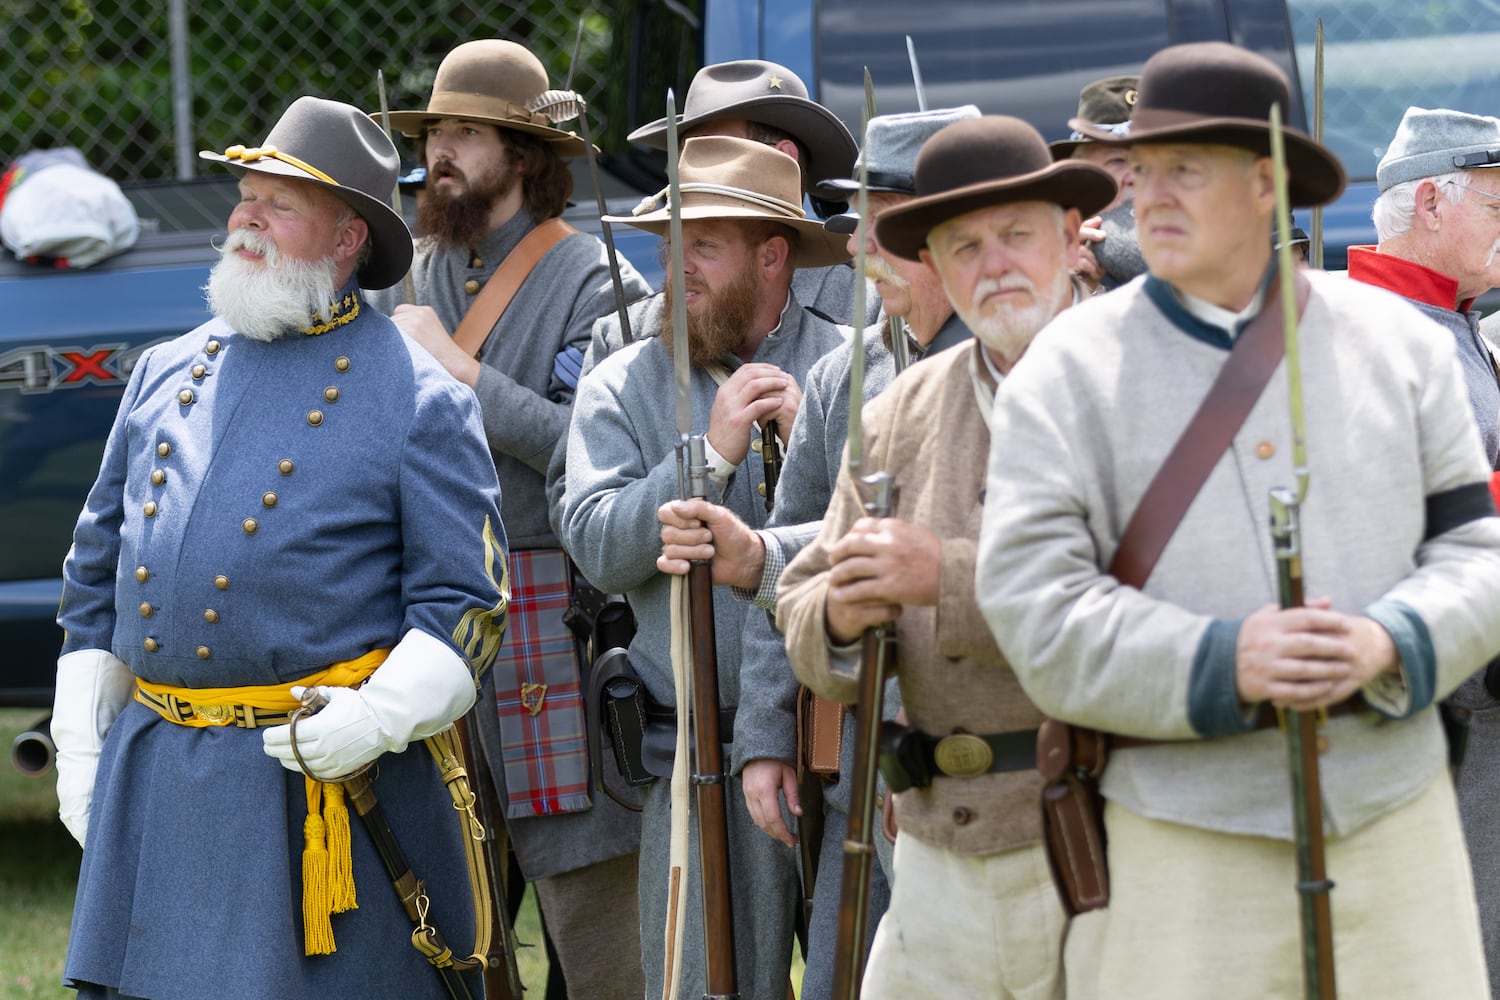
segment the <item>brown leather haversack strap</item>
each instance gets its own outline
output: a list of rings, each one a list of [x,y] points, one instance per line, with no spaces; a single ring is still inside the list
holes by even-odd
[[[453,336],[454,342],[470,356],[476,356],[496,324],[535,265],[550,249],[567,236],[578,231],[560,218],[551,218],[540,223],[518,243],[487,282],[465,314]]]

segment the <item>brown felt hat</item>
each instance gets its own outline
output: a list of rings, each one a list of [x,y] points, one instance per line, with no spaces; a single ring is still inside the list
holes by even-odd
[[[746,120],[774,128],[795,137],[807,151],[806,173],[810,183],[850,176],[858,150],[856,142],[843,122],[826,108],[809,99],[807,88],[799,77],[786,67],[765,60],[747,59],[708,65],[697,71],[683,100],[683,112],[677,121],[680,134],[714,120]],[[666,117],[634,129],[627,139],[656,149],[666,149]]]
[[[1273,62],[1255,53],[1220,41],[1171,46],[1153,55],[1143,67],[1137,101],[1130,114],[1128,132],[1122,135],[1076,117],[1068,124],[1083,135],[1107,144],[1160,143],[1218,144],[1241,148],[1262,155],[1270,155],[1270,108],[1279,103],[1284,117],[1291,112],[1291,96],[1287,76]],[[1302,131],[1283,125],[1290,193],[1292,207],[1308,207],[1326,204],[1337,198],[1346,184],[1343,167],[1331,152]]]
[[[388,202],[399,172],[399,160],[393,144],[380,126],[361,110],[339,102],[307,96],[298,98],[284,113],[260,146],[233,145],[221,153],[200,150],[199,158],[223,164],[236,174],[251,171],[305,181],[320,186],[349,205],[369,225],[370,257],[357,273],[362,288],[381,289],[396,284],[408,270],[413,256],[412,234]]]
[[[546,113],[535,110],[549,93],[547,73],[540,60],[523,46],[503,39],[483,39],[462,43],[447,54],[439,65],[426,111],[391,111],[390,126],[410,138],[419,137],[426,125],[447,117],[491,124],[501,128],[527,133],[547,141],[561,157],[575,157],[585,153],[584,141],[574,133],[556,128]]]
[[[1085,218],[1098,213],[1115,197],[1116,183],[1106,171],[1092,164],[1072,160],[1054,161],[1041,134],[1027,122],[1010,116],[989,115],[948,125],[924,143],[915,167],[916,199],[882,212],[875,222],[879,244],[903,258],[917,260],[931,230],[943,222],[982,208],[1024,201],[1044,201],[1079,210]]]
[[[683,219],[767,220],[783,224],[799,233],[796,267],[818,267],[850,260],[845,237],[828,232],[821,221],[807,218],[803,210],[800,171],[795,160],[774,148],[752,140],[720,136],[702,136],[688,139],[682,146],[679,169]],[[631,216],[604,216],[604,221],[628,224],[660,236],[667,235],[670,216],[666,189],[643,200]]]
[[[1138,96],[1139,76],[1116,76],[1092,82],[1084,87],[1080,94],[1076,119],[1103,126],[1118,125],[1127,121]],[[1068,139],[1051,142],[1049,147],[1055,159],[1067,159],[1081,145],[1095,141],[1075,129]]]

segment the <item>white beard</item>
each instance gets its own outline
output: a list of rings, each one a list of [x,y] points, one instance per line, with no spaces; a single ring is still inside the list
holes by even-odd
[[[235,331],[265,343],[310,328],[317,313],[326,319],[336,296],[337,264],[331,257],[316,261],[306,261],[283,256],[272,240],[251,230],[240,229],[231,233],[220,249],[221,258],[212,269],[204,290],[211,313],[227,322]],[[244,248],[263,255],[258,263],[239,257],[234,251]]]
[[[994,291],[1012,288],[1023,288],[1031,293],[1033,304],[1026,307],[1003,305],[1000,311],[966,320],[975,337],[987,348],[1014,363],[1021,356],[1036,334],[1059,312],[1068,304],[1072,291],[1069,271],[1065,260],[1059,264],[1052,288],[1042,291],[1018,273],[1003,279],[982,279],[974,292],[974,299],[979,300]]]

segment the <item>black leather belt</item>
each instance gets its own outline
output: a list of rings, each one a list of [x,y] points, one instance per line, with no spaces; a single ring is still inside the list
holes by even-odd
[[[675,730],[677,723],[677,713],[674,707],[661,705],[648,701],[646,707],[646,714],[648,725],[665,725]],[[719,711],[719,737],[721,743],[726,744],[733,742],[734,724],[736,709],[732,707],[728,708],[721,707]]]
[[[924,761],[933,773],[959,778],[974,777],[988,773],[1016,771],[1034,769],[1036,765],[1036,729],[995,734],[954,733],[939,738],[920,732],[919,743]]]

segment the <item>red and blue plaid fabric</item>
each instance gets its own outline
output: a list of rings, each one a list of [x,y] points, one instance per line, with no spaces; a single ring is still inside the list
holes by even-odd
[[[493,664],[504,773],[508,795],[507,818],[523,818],[589,809],[586,721],[573,635],[562,620],[569,603],[569,566],[561,549],[533,549],[509,553],[511,596],[506,639]]]

